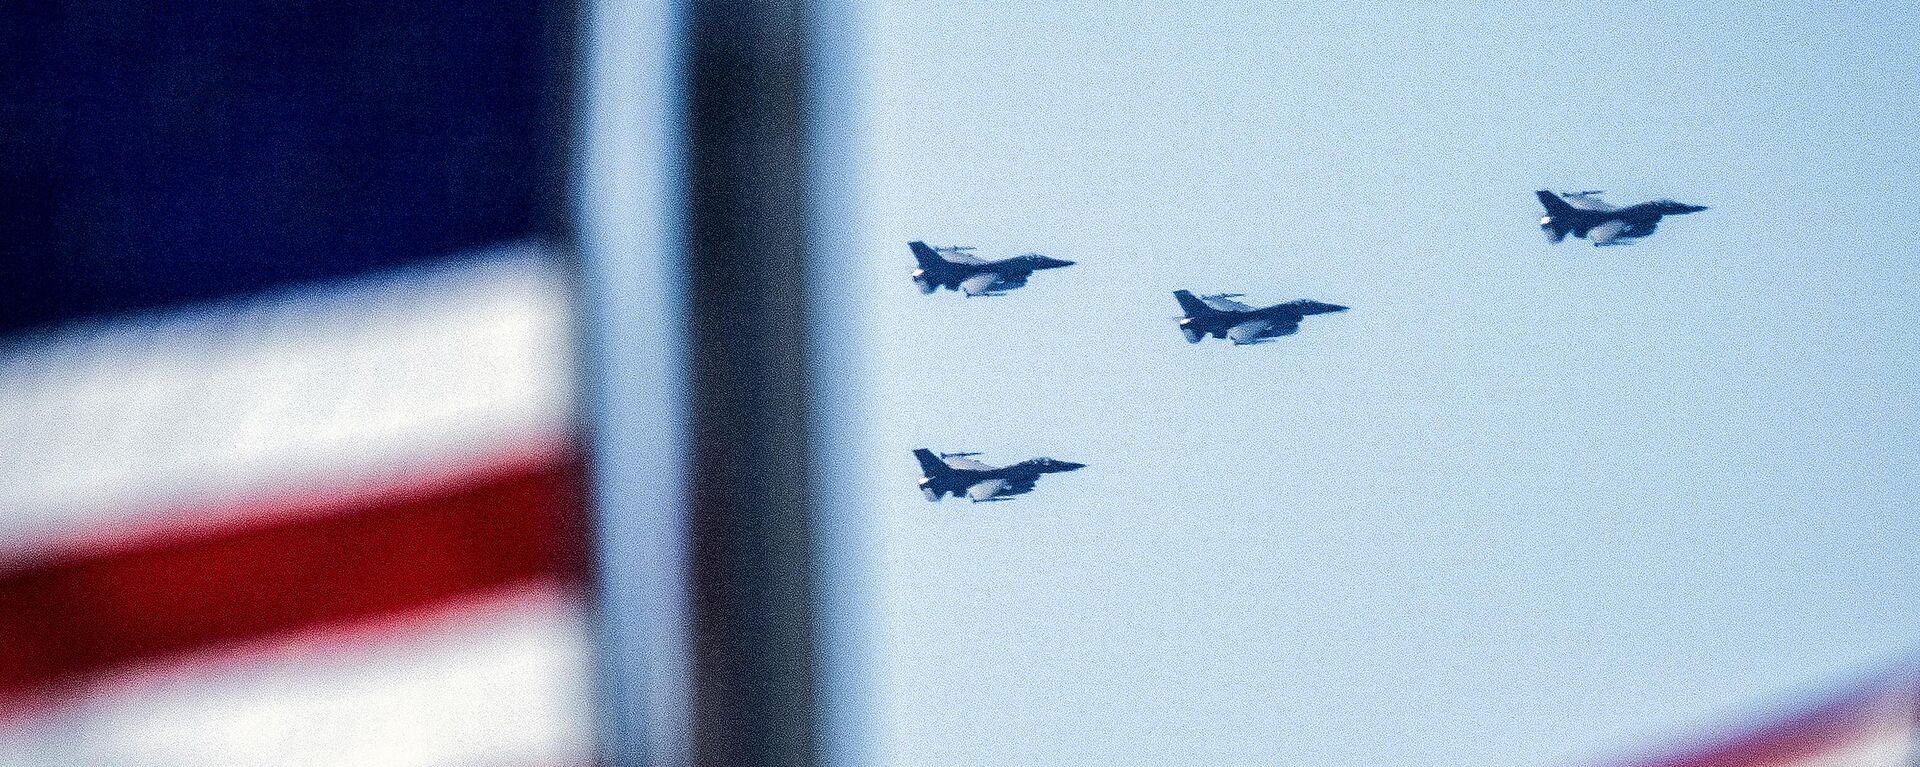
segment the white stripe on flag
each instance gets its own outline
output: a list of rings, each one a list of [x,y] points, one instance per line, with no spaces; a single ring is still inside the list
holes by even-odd
[[[1915,767],[1920,764],[1920,672],[1905,667],[1826,703],[1803,710],[1787,718],[1742,727],[1733,734],[1684,748],[1660,757],[1628,762],[1646,767]]]
[[[116,531],[162,510],[195,505],[245,506],[235,500],[292,488],[356,487],[391,476],[415,477],[506,451],[545,450],[564,439],[571,417],[571,334],[567,282],[549,254],[529,243],[477,252],[439,265],[156,315],[80,325],[0,350],[0,509],[0,540],[13,552],[76,534]]]
[[[1915,734],[1910,726],[1884,729],[1865,735],[1859,740],[1850,742],[1804,759],[1779,763],[1796,767],[1912,767],[1920,762],[1915,761],[1920,755],[1915,750]]]
[[[1917,692],[1910,683],[1896,686],[1886,694],[1871,698],[1846,715],[1858,725],[1858,730],[1808,754],[1782,759],[1772,764],[1778,767],[1913,767],[1920,764],[1920,751],[1916,751],[1916,728],[1920,723],[1920,703],[1915,698]]]
[[[213,767],[267,765],[290,767],[564,766],[589,764],[593,755],[586,629],[575,604],[550,592],[535,590],[495,597],[422,620],[363,629],[358,636],[321,636],[205,656],[168,669],[148,670],[76,695],[78,702],[30,721],[0,725],[0,764],[28,767]]]

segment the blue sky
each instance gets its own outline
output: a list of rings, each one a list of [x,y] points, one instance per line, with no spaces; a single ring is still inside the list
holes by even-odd
[[[883,763],[907,765],[1584,765],[1642,752],[1873,673],[1920,648],[1920,367],[1920,240],[1911,195],[1920,185],[1920,19],[1902,4],[1342,4],[1294,10],[1256,3],[865,3],[856,79],[861,217],[852,261],[867,434],[875,587]],[[1263,347],[1187,346],[1172,325],[1174,289],[1247,292],[1255,303],[1307,297],[1354,307]],[[1616,204],[1664,196],[1711,206],[1630,247],[1549,246],[1537,228],[1536,189],[1605,189]],[[925,503],[908,449],[982,450],[999,463],[1042,454],[1091,464],[1012,504]],[[908,281],[908,239],[978,245],[984,255],[1037,251],[1078,261],[998,300],[919,295]]]

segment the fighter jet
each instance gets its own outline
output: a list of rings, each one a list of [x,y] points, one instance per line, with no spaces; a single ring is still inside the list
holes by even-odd
[[[1707,207],[1684,204],[1668,199],[1650,201],[1623,208],[1616,208],[1598,199],[1601,191],[1564,192],[1556,194],[1547,190],[1540,190],[1535,193],[1547,211],[1539,223],[1553,243],[1559,243],[1570,233],[1577,237],[1590,239],[1594,246],[1620,245],[1629,240],[1651,235],[1662,217],[1704,211]]]
[[[1258,309],[1237,301],[1244,294],[1218,294],[1198,297],[1186,289],[1173,292],[1186,316],[1176,319],[1182,332],[1189,343],[1197,343],[1209,335],[1230,340],[1235,345],[1262,343],[1274,338],[1296,333],[1304,316],[1346,311],[1348,307],[1302,299]]]
[[[1012,500],[1012,496],[1031,492],[1041,474],[1072,471],[1083,468],[1082,464],[1041,457],[1000,468],[996,468],[972,459],[978,453],[944,453],[937,455],[926,448],[912,451],[924,474],[918,485],[928,501],[937,502],[947,495],[964,496],[974,503]]]
[[[1002,295],[1005,291],[1024,286],[1033,271],[1071,266],[1074,262],[1030,253],[997,261],[986,261],[971,254],[973,248],[965,246],[933,247],[924,242],[915,241],[908,244],[919,266],[913,273],[913,280],[923,294],[930,294],[940,287],[963,292],[967,297]]]

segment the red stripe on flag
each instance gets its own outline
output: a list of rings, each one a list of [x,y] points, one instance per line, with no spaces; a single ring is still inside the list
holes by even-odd
[[[403,491],[356,499],[351,510],[318,516],[265,511],[258,517],[279,522],[41,565],[0,575],[0,714],[13,707],[7,701],[44,686],[62,684],[99,671],[311,627],[389,615],[525,579],[578,572],[573,526],[580,520],[580,475],[576,458],[535,465],[518,464],[481,473],[429,495]]]

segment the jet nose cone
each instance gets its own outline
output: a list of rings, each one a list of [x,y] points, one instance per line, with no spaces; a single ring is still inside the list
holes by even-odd
[[[1327,311],[1334,313],[1349,311],[1350,307],[1339,305],[1327,305]]]
[[[1085,468],[1086,464],[1065,461],[1061,461],[1059,465],[1062,471],[1072,471]]]
[[[1075,265],[1073,261],[1037,255],[1030,256],[1033,267],[1037,269],[1045,269],[1060,268]]]

